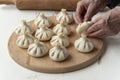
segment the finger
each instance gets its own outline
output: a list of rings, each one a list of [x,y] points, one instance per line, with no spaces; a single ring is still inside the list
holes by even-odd
[[[97,23],[94,23],[92,26],[87,29],[87,33],[89,34],[100,30],[101,29]]]
[[[88,34],[88,36],[93,37],[100,37],[101,35],[105,35],[102,30],[99,30],[90,34]]]
[[[84,9],[85,9],[83,4],[81,3],[83,2],[79,2],[76,9],[75,16],[76,20],[75,18],[76,22],[82,23],[83,22],[82,15],[83,11],[84,13]]]
[[[79,24],[79,21],[77,19],[75,13],[74,15],[74,19],[77,24]]]
[[[96,13],[96,8],[95,4],[90,4],[85,15],[84,20],[85,21],[90,21],[92,16]]]
[[[102,34],[96,37],[99,38],[104,38],[108,37],[108,35],[104,33],[105,34]]]
[[[88,34],[92,33],[101,29],[101,28],[98,24],[100,23],[101,19],[100,17],[97,18],[93,21],[91,21],[95,24],[91,25],[92,26],[88,28],[87,31]]]

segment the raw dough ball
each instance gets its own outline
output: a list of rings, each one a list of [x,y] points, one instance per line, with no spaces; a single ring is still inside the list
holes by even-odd
[[[46,41],[51,39],[54,34],[53,31],[46,26],[44,25],[42,25],[42,27],[36,31],[35,37],[39,40],[42,41]]]
[[[19,35],[23,35],[24,33],[33,34],[35,30],[34,29],[31,25],[29,25],[24,19],[22,22],[22,26],[17,28],[15,31],[16,34]]]
[[[30,44],[32,44],[33,43],[35,38],[31,35],[29,34],[22,34],[24,35],[20,35],[17,40],[16,43],[19,47],[24,48],[28,48]]]
[[[58,43],[56,46],[50,49],[49,53],[49,57],[54,61],[62,61],[66,59],[68,57],[69,53],[65,47],[64,46],[60,46]]]
[[[27,51],[29,55],[33,56],[34,57],[41,57],[47,54],[48,50],[48,47],[42,42],[38,42],[40,41],[35,40],[35,43],[31,44],[28,49]]]
[[[34,20],[34,24],[40,28],[43,24],[47,26],[48,27],[49,27],[53,24],[52,23],[43,13],[39,13],[41,14]]]
[[[62,33],[66,35],[69,35],[71,32],[71,30],[69,26],[63,21],[61,21],[60,24],[58,24],[53,28],[53,32],[56,34]]]
[[[81,25],[80,23],[76,29],[76,32],[80,35],[82,35],[80,34],[84,32],[94,23],[92,22],[88,21],[90,22],[83,22]]]
[[[87,36],[82,34],[81,36],[83,36],[77,40],[76,40],[74,45],[75,47],[78,51],[86,53],[92,51],[94,49],[94,45],[93,44],[87,37]]]
[[[56,19],[58,22],[59,23],[64,20],[66,20],[64,21],[68,24],[72,22],[73,20],[73,14],[71,13],[67,13],[66,9],[61,9],[61,12],[57,14]]]
[[[70,43],[69,41],[69,38],[65,35],[61,33],[60,32],[57,36],[53,36],[50,42],[52,46],[55,46],[58,42],[61,46],[68,47]]]

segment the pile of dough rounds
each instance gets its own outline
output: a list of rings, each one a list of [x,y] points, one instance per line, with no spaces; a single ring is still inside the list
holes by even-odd
[[[44,13],[40,13],[38,17],[33,21],[34,25],[29,24],[29,23],[24,20],[23,22],[22,20],[22,26],[18,27],[15,31],[18,37],[16,41],[16,44],[18,47],[27,49],[27,53],[31,56],[34,57],[38,57],[40,58],[46,55],[49,55],[50,59],[52,59],[54,61],[63,61],[68,58],[68,57],[70,53],[67,49],[70,45],[70,41],[68,36],[70,35],[71,31],[69,24],[73,22],[73,16],[72,14],[67,12],[66,9],[61,9],[61,13],[60,11],[56,16],[56,19],[58,23],[54,26],[52,26],[52,22],[49,18],[44,15]],[[86,33],[86,29],[92,24],[94,24],[91,22],[85,22],[82,24],[77,26],[76,31],[81,37],[77,40],[75,41],[74,45],[77,50],[84,53],[92,51],[94,49],[94,45],[87,37]],[[50,46],[48,47],[49,46],[45,44],[46,40],[47,42],[49,41],[52,47],[50,50]],[[36,26],[37,28],[37,29],[33,27]]]
[[[90,52],[94,49],[94,45],[91,40],[88,39],[86,34],[86,30],[94,23],[91,22],[83,22],[81,25],[80,23],[76,29],[76,31],[78,34],[78,35],[82,36],[77,40],[75,41],[74,45],[77,50],[81,52],[86,53]]]

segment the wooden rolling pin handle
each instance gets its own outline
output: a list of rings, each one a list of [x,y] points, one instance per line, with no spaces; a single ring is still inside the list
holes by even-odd
[[[0,4],[15,4],[16,0],[0,0]]]

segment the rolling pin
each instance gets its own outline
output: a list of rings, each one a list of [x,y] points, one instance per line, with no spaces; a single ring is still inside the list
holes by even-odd
[[[63,8],[64,8],[68,10],[75,10],[77,5],[77,2],[81,0],[0,0],[0,4],[16,4],[16,7],[21,10],[26,10],[24,9],[29,10],[40,10],[38,9],[43,10],[59,10]]]

